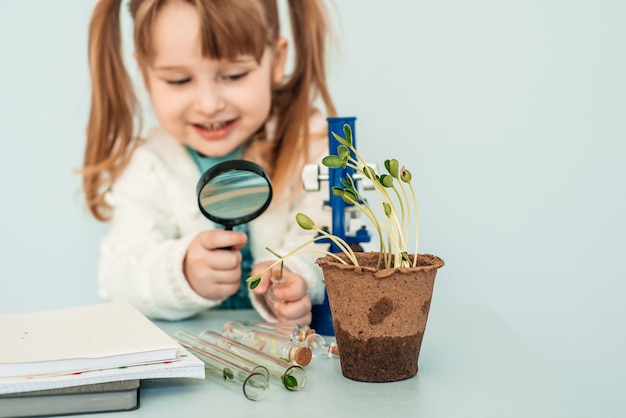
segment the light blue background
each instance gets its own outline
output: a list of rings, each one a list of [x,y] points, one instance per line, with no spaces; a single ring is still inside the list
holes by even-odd
[[[439,273],[433,303],[479,303],[494,309],[595,406],[602,417],[626,415],[622,400],[626,370],[626,284],[626,3],[620,0],[464,1],[460,0],[363,2],[358,0],[337,0],[339,45],[330,70],[332,87],[341,114],[358,116],[356,128],[359,151],[374,158],[400,157],[412,171],[419,191],[421,220],[420,251],[440,255],[447,263]],[[0,0],[0,184],[2,195],[0,223],[1,267],[0,314],[72,306],[95,301],[97,245],[107,226],[91,219],[84,207],[77,170],[81,163],[90,96],[87,63],[87,25],[95,0]]]

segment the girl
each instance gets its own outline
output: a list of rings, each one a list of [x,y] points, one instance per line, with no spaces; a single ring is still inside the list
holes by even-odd
[[[152,318],[175,320],[191,316],[210,307],[256,308],[265,319],[304,324],[311,322],[311,305],[323,301],[324,288],[314,255],[289,259],[284,275],[285,283],[270,293],[269,272],[258,287],[248,295],[245,279],[276,259],[265,250],[267,246],[280,254],[306,240],[295,221],[296,212],[319,209],[317,219],[330,223],[329,214],[321,209],[328,190],[315,193],[303,192],[298,179],[304,163],[317,162],[327,151],[326,121],[312,103],[319,97],[329,117],[336,113],[328,91],[324,63],[328,25],[322,0],[288,0],[295,54],[293,73],[285,75],[287,42],[280,34],[277,0],[130,0],[129,8],[134,22],[135,57],[159,125],[140,140],[140,110],[121,56],[120,0],[101,0],[95,7],[89,29],[89,56],[93,90],[83,170],[83,186],[89,211],[98,219],[111,222],[111,228],[102,241],[99,271],[99,296],[106,300],[126,299]],[[255,161],[267,170],[273,182],[274,200],[268,211],[241,229],[228,231],[218,228],[200,214],[194,189],[202,171],[221,161],[239,158]]]

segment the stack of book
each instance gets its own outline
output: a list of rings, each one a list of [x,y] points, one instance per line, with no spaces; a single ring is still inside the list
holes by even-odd
[[[129,304],[122,302],[111,302],[60,310],[20,314],[0,315],[0,417],[23,417],[59,415],[137,409],[139,405],[140,380],[162,378],[190,378],[205,379],[204,363],[189,352]]]

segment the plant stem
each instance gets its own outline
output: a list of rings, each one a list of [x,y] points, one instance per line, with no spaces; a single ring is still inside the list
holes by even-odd
[[[397,267],[401,266],[403,262],[401,253],[407,250],[403,232],[404,228],[394,208],[392,197],[382,185],[374,178],[373,182],[377,200],[381,211],[385,214],[383,202],[388,202],[392,209],[389,217],[384,215],[385,225],[381,225],[380,221],[374,216],[370,206],[360,193],[355,189],[357,200],[363,201],[363,205],[359,205],[358,202],[355,203],[359,208],[372,222],[376,227],[380,237],[381,234],[381,226],[384,229],[388,237],[388,251],[385,247],[381,238],[380,242],[381,246],[381,253],[389,254],[385,256],[385,265],[388,269],[391,265],[390,257],[394,256],[393,266]],[[351,157],[349,157],[345,166],[352,168],[367,178],[363,164]],[[402,200],[394,186],[394,191],[398,197],[398,201],[403,210]]]
[[[419,228],[419,215],[417,201],[415,192],[413,187],[411,183],[409,183],[409,187],[413,198],[413,203],[415,210],[415,246],[413,263],[413,267],[415,267],[418,253],[418,242],[419,234],[418,236]]]
[[[356,266],[358,266],[358,262],[352,248],[348,245],[346,241],[336,236],[329,233],[328,232],[317,227],[313,228],[323,236],[331,240],[340,248],[342,252],[346,253],[351,262]]]

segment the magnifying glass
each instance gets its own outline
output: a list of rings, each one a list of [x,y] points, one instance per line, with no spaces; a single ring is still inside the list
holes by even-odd
[[[272,188],[269,177],[263,168],[252,162],[241,160],[230,160],[218,164],[205,171],[198,182],[197,187],[198,202],[199,208],[203,215],[214,222],[221,224],[227,230],[231,230],[235,226],[248,222],[256,218],[266,210],[272,200]]]

